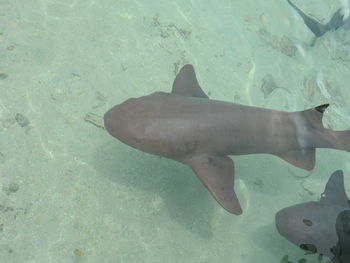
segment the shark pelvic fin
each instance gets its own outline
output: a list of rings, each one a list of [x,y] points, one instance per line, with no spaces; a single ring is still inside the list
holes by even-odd
[[[197,176],[202,182],[219,204],[229,212],[238,215],[242,213],[241,207],[237,197],[234,191],[234,165],[232,159],[226,156],[219,156],[207,154],[195,156],[185,162],[190,166]]]
[[[315,149],[311,148],[309,149],[305,149],[292,151],[277,155],[279,156],[279,157],[293,165],[300,168],[307,170],[312,170],[315,166]]]
[[[172,89],[172,93],[175,94],[183,96],[197,97],[202,98],[208,98],[208,97],[203,91],[199,85],[197,80],[193,66],[189,64],[187,64],[182,67],[180,71],[177,75],[174,81]]]

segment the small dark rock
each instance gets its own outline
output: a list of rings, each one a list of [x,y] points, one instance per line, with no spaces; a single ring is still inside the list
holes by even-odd
[[[8,74],[4,73],[0,73],[0,79],[4,80],[5,79],[8,77]]]
[[[13,51],[15,48],[15,46],[13,45],[9,45],[6,49],[9,51]]]
[[[14,193],[18,191],[19,189],[19,185],[16,183],[11,183],[8,188],[9,193]]]
[[[18,113],[15,115],[15,119],[19,126],[23,127],[21,128],[28,126],[29,126],[30,122],[27,117],[26,117],[23,115],[19,113]]]

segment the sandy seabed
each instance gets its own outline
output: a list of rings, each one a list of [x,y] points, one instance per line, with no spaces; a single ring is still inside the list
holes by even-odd
[[[309,174],[273,156],[257,155],[235,157],[235,187],[243,206],[244,213],[240,216],[230,215],[215,202],[190,169],[176,162],[137,151],[112,138],[103,128],[102,116],[106,110],[128,98],[141,96],[157,91],[170,92],[173,79],[181,66],[187,63],[194,64],[202,89],[214,99],[288,111],[298,111],[326,103],[332,103],[324,118],[324,124],[335,129],[349,129],[349,71],[350,59],[348,43],[349,33],[341,29],[318,39],[314,47],[310,47],[313,35],[285,1],[225,0],[140,1],[104,0],[0,0],[0,263],[112,262],[119,263],[161,262],[216,263],[226,262],[243,263],[279,263],[286,254],[293,263],[304,257],[308,263],[318,263],[316,255],[305,256],[303,252],[278,234],[274,222],[275,213],[281,208],[302,202],[317,200],[332,172],[338,169],[344,170],[348,191],[350,174],[350,153],[325,149],[317,150],[316,168]],[[328,18],[337,7],[323,4],[315,10],[320,20]],[[294,2],[309,12],[314,11],[300,1]]]

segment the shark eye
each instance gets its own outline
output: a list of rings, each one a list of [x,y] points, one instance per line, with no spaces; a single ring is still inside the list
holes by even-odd
[[[316,253],[317,251],[316,245],[315,247],[313,244],[301,244],[300,247],[301,249],[312,252],[312,253]]]
[[[313,224],[311,220],[307,219],[303,219],[303,223],[307,226],[312,226],[312,224]]]

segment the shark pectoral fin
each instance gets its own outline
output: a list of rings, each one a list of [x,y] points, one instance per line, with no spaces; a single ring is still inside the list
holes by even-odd
[[[233,162],[229,157],[225,156],[219,156],[207,154],[195,156],[186,162],[192,169],[196,174],[219,204],[229,212],[238,215],[242,213],[242,210],[237,197],[234,191],[234,166]]]
[[[199,85],[197,80],[193,66],[189,64],[185,64],[181,69],[177,75],[173,83],[172,92],[174,94],[180,95],[183,96],[198,97],[203,98],[208,98],[208,97],[203,91]]]
[[[334,204],[336,204],[340,206],[349,207],[348,198],[348,197],[345,190],[344,181],[343,171],[342,170],[338,170],[333,173],[329,179],[325,188],[325,190],[321,196],[321,201],[326,202],[330,202]]]
[[[279,157],[293,165],[300,168],[307,170],[311,170],[314,168],[315,164],[315,149],[304,149],[302,150],[297,150],[288,152],[281,154],[278,155]]]

